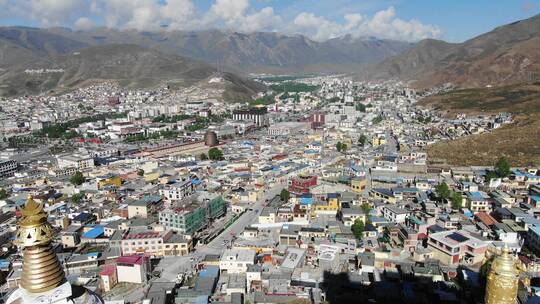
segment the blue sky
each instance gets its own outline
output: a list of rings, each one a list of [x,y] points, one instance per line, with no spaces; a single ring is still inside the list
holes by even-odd
[[[159,30],[165,28],[183,30],[195,30],[217,28],[244,32],[261,31],[275,31],[291,34],[300,33],[317,40],[322,40],[347,34],[360,37],[366,36],[413,41],[425,38],[436,38],[454,42],[460,42],[488,31],[498,26],[529,17],[540,13],[540,0],[344,0],[143,0],[0,0],[0,25],[53,26],[65,26],[77,29],[88,29],[98,26],[105,26],[123,29],[132,28],[140,30]]]

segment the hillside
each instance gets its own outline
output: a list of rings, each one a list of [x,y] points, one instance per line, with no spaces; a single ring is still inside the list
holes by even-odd
[[[385,60],[366,72],[359,74],[362,78],[377,78],[381,79],[396,78],[404,80],[413,80],[416,87],[428,87],[449,82],[465,87],[480,87],[490,85],[504,85],[518,82],[535,81],[540,79],[540,21],[540,14],[531,18],[496,28],[492,31],[459,44],[451,44],[440,41],[426,40],[420,42],[410,50],[400,55]]]
[[[186,86],[200,83],[206,83],[209,78],[215,76],[217,72],[215,68],[205,63],[179,56],[163,54],[157,51],[130,44],[109,44],[105,45],[88,47],[62,55],[53,55],[24,62],[11,67],[0,75],[1,86],[0,91],[3,95],[35,94],[51,90],[63,91],[75,88],[95,81],[110,80],[118,81],[123,86],[140,88],[151,87],[163,83],[181,86]],[[248,98],[261,88],[259,84],[232,75],[228,78],[227,89],[241,92],[240,97]],[[42,69],[55,69],[48,73],[33,74],[25,73],[27,69],[37,70]]]
[[[535,82],[531,83],[522,83],[496,87],[488,88],[476,88],[456,90],[442,94],[431,96],[420,101],[418,105],[429,107],[448,112],[449,115],[458,113],[475,114],[509,112],[520,115],[532,114],[540,111],[540,82]]]
[[[131,30],[122,31],[113,29],[102,28],[86,31],[74,31],[64,28],[36,29],[0,27],[0,32],[13,30],[26,31],[36,31],[49,35],[59,36],[71,41],[77,41],[84,45],[122,44],[128,43],[155,49],[163,53],[178,55],[197,59],[235,71],[252,72],[283,73],[316,72],[352,72],[362,64],[376,63],[409,49],[413,44],[405,42],[372,38],[353,39],[350,35],[321,42],[315,41],[301,35],[285,35],[277,33],[257,32],[248,34],[211,30],[194,32],[178,31],[142,32]]]
[[[515,165],[521,166],[536,165],[540,162],[540,113],[540,82],[509,85],[493,88],[483,88],[458,90],[424,99],[418,104],[446,111],[449,117],[458,113],[477,114],[484,114],[504,112],[512,112],[515,116],[515,123],[505,126],[490,133],[471,136],[451,141],[440,142],[428,147],[428,153],[431,159],[444,159],[453,165],[493,165],[500,156],[504,155]]]

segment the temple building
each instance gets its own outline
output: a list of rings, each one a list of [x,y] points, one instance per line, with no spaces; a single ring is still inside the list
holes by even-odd
[[[519,276],[520,273],[517,267],[514,255],[510,254],[507,246],[505,246],[500,255],[496,256],[491,265],[487,278],[485,301],[486,304],[513,304],[517,303]]]
[[[19,288],[14,291],[7,300],[7,304],[61,303],[65,304],[72,303],[99,304],[104,302],[96,294],[80,286],[74,285],[67,281],[62,267],[51,245],[54,235],[54,229],[47,220],[47,215],[43,209],[43,205],[37,203],[30,197],[21,211],[22,216],[18,223],[17,238],[18,247],[22,248],[23,260],[22,274]]]

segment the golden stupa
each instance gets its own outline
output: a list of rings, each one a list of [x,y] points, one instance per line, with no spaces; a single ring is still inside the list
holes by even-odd
[[[7,302],[8,304],[45,303],[104,303],[98,296],[82,287],[70,284],[66,279],[63,269],[51,245],[54,237],[54,229],[47,220],[47,215],[43,209],[43,205],[35,202],[31,196],[21,210],[22,216],[18,223],[17,238],[17,245],[22,249],[23,259],[22,273],[20,283],[20,288],[11,294]]]
[[[19,246],[23,248],[23,266],[22,275],[20,283],[21,287],[29,292],[36,293],[45,292],[55,288],[65,282],[65,278],[63,269],[58,259],[51,246],[54,235],[52,226],[47,221],[47,216],[43,210],[43,205],[37,203],[30,197],[22,211],[22,217],[19,223],[17,235],[17,242]]]
[[[517,267],[515,256],[509,252],[508,246],[505,244],[501,254],[496,257],[493,261],[489,272],[487,278],[485,301],[486,304],[513,304],[517,303],[518,285],[520,272]]]

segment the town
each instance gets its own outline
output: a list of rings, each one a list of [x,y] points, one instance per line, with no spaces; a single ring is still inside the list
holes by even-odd
[[[442,111],[417,105],[418,100],[451,88],[443,86],[419,92],[400,82],[359,82],[344,75],[299,77],[256,75],[256,80],[270,89],[245,102],[227,103],[216,97],[220,92],[194,86],[189,88],[125,89],[112,82],[97,83],[65,94],[3,98],[0,107],[0,208],[1,241],[0,264],[1,294],[8,295],[21,284],[23,258],[14,242],[22,207],[30,201],[41,204],[56,234],[52,244],[68,280],[86,287],[111,304],[146,303],[474,303],[483,300],[487,266],[502,249],[518,255],[520,288],[518,295],[523,304],[540,292],[538,283],[540,244],[540,167],[510,167],[511,160],[502,156],[494,166],[457,166],[429,157],[425,147],[438,142],[490,132],[514,121],[512,113],[448,116]]]

